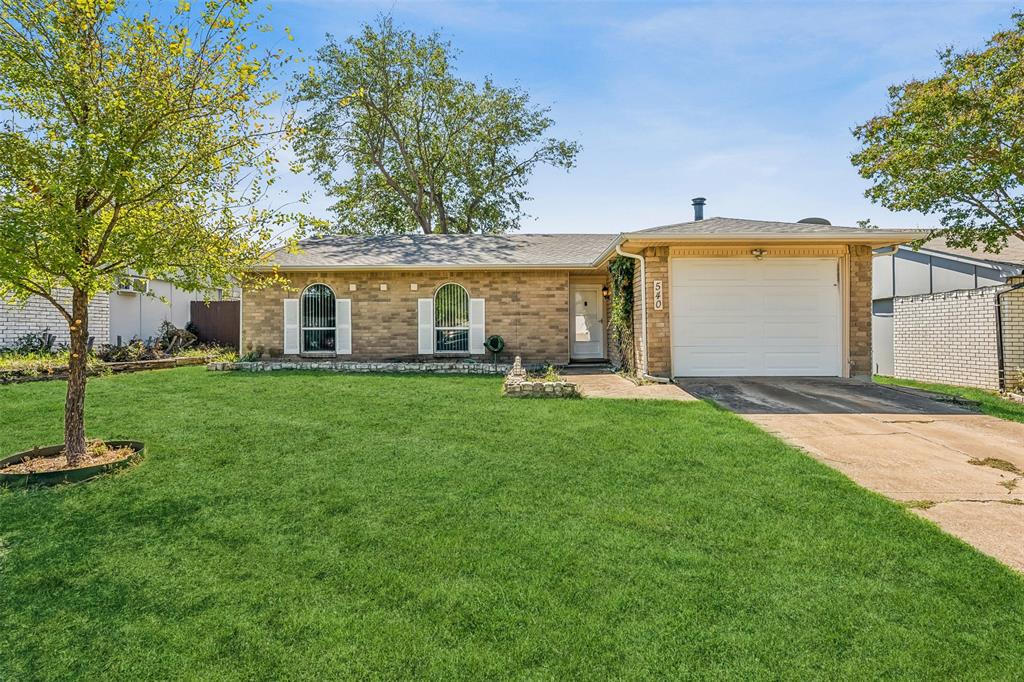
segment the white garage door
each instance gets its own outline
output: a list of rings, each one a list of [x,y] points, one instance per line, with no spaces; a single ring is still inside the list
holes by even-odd
[[[752,258],[678,259],[671,260],[671,288],[672,360],[674,376],[841,376],[841,318],[837,258],[771,258],[758,261]]]

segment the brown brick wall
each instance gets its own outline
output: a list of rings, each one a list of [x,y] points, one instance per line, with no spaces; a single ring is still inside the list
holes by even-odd
[[[851,245],[849,257],[849,355],[851,376],[867,376],[873,373],[872,356],[872,277],[873,257],[870,247],[861,245]]]
[[[316,282],[328,284],[339,298],[349,298],[352,302],[352,355],[344,357],[354,360],[422,359],[417,354],[418,339],[417,299],[431,297],[437,286],[452,281],[465,286],[472,298],[485,298],[485,335],[502,335],[506,344],[503,359],[519,354],[526,363],[565,363],[568,359],[569,337],[569,271],[413,272],[382,272],[312,272],[288,273],[293,292],[277,287],[243,293],[243,313],[242,346],[245,351],[262,349],[275,357],[283,354],[283,299],[299,297],[302,288]],[[380,289],[381,284],[387,284],[387,292]],[[411,284],[417,284],[418,291],[411,290]]]
[[[649,247],[643,251],[646,268],[647,321],[648,331],[648,370],[651,375],[666,377],[671,376],[671,341],[669,292],[669,247]],[[654,284],[656,280],[662,283],[662,310],[656,310]]]
[[[670,313],[669,261],[670,250],[668,246],[647,247],[642,253],[646,261],[648,330],[648,360],[650,375],[670,377],[672,371]],[[849,334],[850,367],[852,375],[870,375],[872,365],[871,332],[872,274],[872,252],[868,246],[855,245],[850,247],[849,266],[849,288],[850,303]],[[640,306],[639,273],[638,267],[634,283],[634,330],[640,330],[642,326]],[[657,279],[662,282],[663,308],[659,312],[654,309],[654,283]],[[637,367],[641,362],[640,337],[636,335]]]

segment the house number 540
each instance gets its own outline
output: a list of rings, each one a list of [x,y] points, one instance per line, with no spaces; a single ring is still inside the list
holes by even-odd
[[[653,280],[654,304],[654,310],[663,310],[663,288],[661,280]]]

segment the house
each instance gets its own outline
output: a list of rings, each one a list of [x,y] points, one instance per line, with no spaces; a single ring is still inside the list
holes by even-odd
[[[871,273],[873,249],[924,237],[922,232],[837,227],[820,220],[790,223],[723,218],[702,219],[704,199],[696,199],[694,221],[617,234],[396,235],[331,237],[303,240],[299,252],[274,251],[260,270],[276,269],[289,286],[248,289],[242,295],[242,350],[270,357],[336,357],[364,361],[470,358],[488,360],[483,343],[491,334],[504,337],[506,357],[518,355],[531,364],[613,359],[608,330],[608,262],[617,256],[635,259],[634,331],[637,366],[652,377],[767,375],[851,376],[871,374]]]
[[[166,281],[132,276],[119,278],[117,287],[109,293],[96,296],[89,306],[89,332],[96,345],[126,343],[133,339],[146,339],[160,337],[160,325],[166,320],[181,329],[192,320],[191,305],[193,301],[225,301],[238,299],[240,290],[223,291],[219,289],[206,292],[187,292]],[[45,332],[54,335],[54,347],[67,346],[70,341],[67,322],[50,302],[38,296],[32,296],[23,304],[0,302],[0,349],[16,346],[18,340],[30,335],[40,335]],[[57,300],[70,307],[71,289],[60,288],[53,291]]]
[[[6,302],[0,299],[0,349],[15,347],[22,340],[29,336],[38,336],[48,333],[54,336],[53,348],[69,345],[70,337],[67,321],[49,301],[40,296],[32,295],[23,303]],[[106,343],[110,322],[107,296],[97,296],[89,304],[89,333],[96,343]],[[54,289],[51,295],[66,308],[70,310],[72,291],[67,288]]]
[[[192,319],[191,310],[192,302],[235,300],[239,297],[239,290],[217,290],[194,292],[184,290],[165,280],[136,277],[121,277],[116,288],[108,295],[110,316],[109,334],[99,338],[109,339],[109,344],[126,343],[132,339],[146,339],[159,337],[161,323],[168,321],[178,328],[184,328]]]
[[[1002,294],[1008,282],[1024,273],[1024,241],[1013,238],[999,254],[948,247],[941,237],[926,242],[916,249],[906,244],[876,251],[873,284],[873,326],[874,370],[877,374],[999,389],[1005,377],[1007,361],[1003,352],[1013,341],[1003,344],[1002,337],[1013,329],[1003,329],[1003,317],[1013,318],[1015,312],[997,309],[1015,306],[1016,294],[1007,297]]]

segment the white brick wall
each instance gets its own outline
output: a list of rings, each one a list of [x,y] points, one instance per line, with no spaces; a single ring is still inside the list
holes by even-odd
[[[70,340],[67,322],[48,300],[33,295],[24,305],[6,303],[0,300],[0,348],[10,347],[16,339],[27,334],[39,334],[48,329],[50,333],[56,336],[55,346],[69,344]],[[91,302],[89,310],[89,335],[95,338],[95,345],[107,343],[109,335],[109,301],[106,293],[98,296]],[[70,289],[57,289],[54,296],[63,305],[70,309],[71,293]]]
[[[995,286],[985,288],[894,298],[894,373],[896,377],[939,383],[994,389],[999,389],[999,372],[996,312],[996,294],[1007,287]]]
[[[1006,290],[1001,297],[1004,366],[1006,374],[1007,384],[1011,388],[1019,386],[1024,375],[1024,288]],[[1024,278],[1020,276],[1008,279],[1008,284],[1017,284],[1024,283]]]

